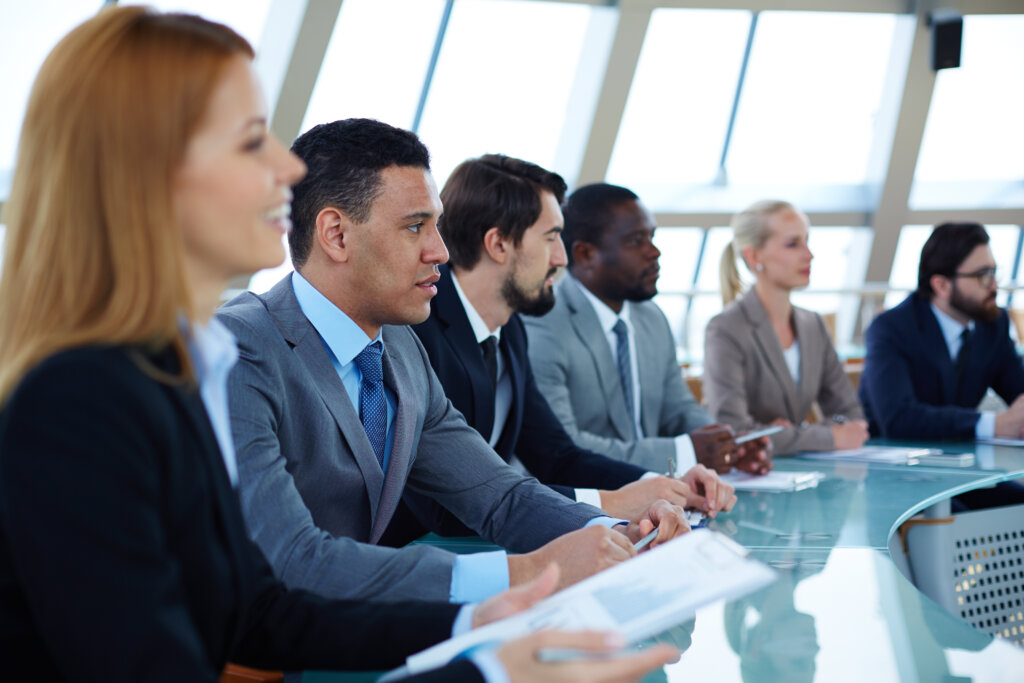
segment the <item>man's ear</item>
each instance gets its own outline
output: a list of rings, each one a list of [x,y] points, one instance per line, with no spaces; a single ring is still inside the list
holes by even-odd
[[[585,269],[596,265],[600,257],[599,251],[596,245],[583,241],[576,241],[571,245],[573,266]]]
[[[945,300],[949,299],[951,295],[953,284],[951,279],[945,276],[936,274],[930,277],[929,282],[935,295]]]
[[[502,234],[499,228],[495,226],[488,229],[484,236],[482,246],[484,255],[488,257],[493,261],[500,264],[504,264],[508,262],[514,249],[511,240]]]
[[[348,216],[335,207],[324,207],[317,215],[315,225],[315,240],[321,250],[329,260],[336,262],[346,262],[348,258],[346,239],[351,237],[351,231],[354,225]]]

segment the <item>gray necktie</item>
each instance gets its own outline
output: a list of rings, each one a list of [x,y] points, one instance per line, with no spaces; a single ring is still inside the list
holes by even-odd
[[[626,323],[620,318],[612,328],[616,338],[617,344],[616,357],[619,376],[629,415],[629,420],[633,427],[637,438],[641,438],[637,425],[631,366],[628,331]]]

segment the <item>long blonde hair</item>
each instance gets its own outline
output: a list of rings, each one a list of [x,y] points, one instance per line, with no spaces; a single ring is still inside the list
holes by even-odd
[[[791,203],[781,200],[762,200],[756,202],[734,216],[731,222],[733,238],[726,246],[720,261],[720,282],[723,305],[727,305],[738,297],[743,292],[743,286],[736,264],[737,258],[745,247],[752,246],[758,249],[762,248],[770,235],[768,220],[773,215],[787,211],[797,211]]]
[[[3,268],[0,278],[0,402],[4,401],[29,368],[57,351],[86,344],[134,344],[156,349],[174,345],[182,362],[183,376],[193,377],[179,325],[180,316],[192,318],[194,303],[186,277],[180,231],[175,224],[171,193],[171,177],[184,158],[187,142],[199,124],[218,79],[232,55],[253,56],[251,45],[228,28],[190,15],[156,13],[142,7],[106,8],[64,37],[45,60],[32,89],[19,142],[17,164],[5,217],[7,226]]]

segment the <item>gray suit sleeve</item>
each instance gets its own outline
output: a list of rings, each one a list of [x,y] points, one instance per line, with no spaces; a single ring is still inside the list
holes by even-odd
[[[429,387],[425,399],[428,405],[416,458],[406,485],[435,499],[484,538],[515,552],[532,551],[563,534],[579,529],[593,518],[607,515],[600,509],[572,501],[538,482],[535,478],[522,476],[501,459],[476,430],[472,429],[447,398],[419,340],[410,332],[422,357]]]
[[[675,351],[675,341],[664,315],[659,309],[653,312],[657,314],[657,323],[661,330],[664,367],[662,371],[663,381],[663,397],[661,414],[659,418],[658,434],[666,436],[673,436],[686,433],[714,422],[711,416],[696,400],[683,378],[682,371],[678,363]]]
[[[278,335],[261,334],[237,318],[222,314],[221,318],[239,338],[240,358],[229,378],[229,402],[240,477],[240,500],[251,537],[257,542],[278,575],[289,587],[306,589],[331,598],[371,598],[379,600],[418,599],[448,601],[454,555],[433,547],[419,545],[396,549],[361,543],[346,537],[335,537],[317,527],[291,476],[277,436],[278,425],[286,416],[284,379],[273,353],[260,354],[255,350],[273,343],[286,344]]]
[[[822,337],[824,348],[822,361],[823,365],[822,378],[817,400],[827,419],[836,414],[852,419],[864,419],[863,410],[857,398],[856,393],[830,340],[827,329],[821,317],[816,315]]]
[[[577,421],[573,407],[570,387],[569,356],[570,350],[564,342],[574,334],[571,330],[557,330],[549,324],[550,313],[548,319],[525,321],[529,336],[529,356],[538,388],[548,401],[550,407],[569,435],[581,447],[656,472],[664,472],[670,457],[674,458],[676,453],[675,439],[671,437],[647,437],[640,440],[628,441],[581,429]],[[605,399],[596,385],[590,393],[589,400],[600,401]]]

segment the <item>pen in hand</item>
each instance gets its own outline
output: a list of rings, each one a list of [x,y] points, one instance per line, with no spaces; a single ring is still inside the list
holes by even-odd
[[[639,552],[657,538],[658,534],[658,528],[655,528],[635,544],[634,545],[634,549]]]

